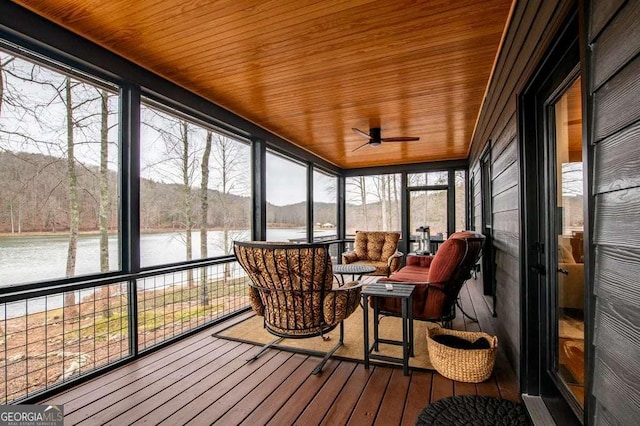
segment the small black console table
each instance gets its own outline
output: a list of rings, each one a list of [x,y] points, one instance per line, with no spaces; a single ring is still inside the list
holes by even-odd
[[[369,369],[370,359],[377,359],[392,363],[402,364],[404,376],[409,374],[409,357],[413,355],[413,313],[412,308],[413,304],[411,298],[415,285],[403,283],[392,283],[393,289],[388,291],[384,283],[374,283],[366,285],[361,292],[363,304],[364,352],[364,368]],[[378,297],[389,297],[401,299],[402,307],[402,341],[379,338],[378,331],[379,312],[378,307]],[[379,343],[398,345],[402,346],[403,350],[403,355],[402,359],[372,352],[379,352]],[[371,296],[373,306],[374,316],[374,335],[373,344],[369,346],[369,316],[367,300]]]

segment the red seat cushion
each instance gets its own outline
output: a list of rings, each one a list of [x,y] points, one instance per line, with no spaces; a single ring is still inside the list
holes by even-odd
[[[411,265],[407,265],[394,273],[386,280],[391,282],[395,281],[404,282],[427,282],[428,278],[429,271],[430,267],[426,267]]]

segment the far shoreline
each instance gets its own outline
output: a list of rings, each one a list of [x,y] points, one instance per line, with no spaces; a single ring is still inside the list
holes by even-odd
[[[10,233],[12,232],[0,232],[0,238],[42,237],[51,236],[55,237],[68,236],[70,231],[26,231]],[[161,228],[159,229],[142,230],[140,234],[154,234],[176,232],[185,232],[185,229]],[[269,228],[274,229],[297,229],[304,228],[304,225],[277,224],[279,225],[269,224]],[[101,232],[97,231],[80,231],[79,236],[99,236]],[[209,231],[224,231],[224,228],[218,227],[211,227],[206,229]],[[314,227],[314,230],[324,230],[329,231],[333,228]],[[248,229],[230,229],[229,232],[246,231],[251,231]],[[108,236],[116,236],[119,234],[114,231],[109,231]],[[191,232],[196,233],[201,230],[198,228],[194,228]]]

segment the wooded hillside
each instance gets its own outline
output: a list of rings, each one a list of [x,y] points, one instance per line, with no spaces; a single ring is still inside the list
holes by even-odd
[[[30,153],[5,152],[0,152],[0,233],[41,232],[66,232],[69,228],[67,169],[66,159]],[[183,194],[181,186],[177,184],[166,184],[147,179],[141,179],[140,221],[142,230],[184,229]],[[80,213],[80,229],[85,232],[99,231],[99,170],[97,166],[77,163]],[[209,204],[207,228],[223,228],[220,206],[225,206],[232,211],[230,228],[246,229],[250,226],[251,208],[250,198],[209,190]],[[306,219],[306,202],[283,206],[267,205],[268,223],[285,226],[304,226]],[[118,226],[117,201],[117,173],[110,171],[108,176],[110,197],[109,210],[109,229],[116,232]],[[328,203],[315,203],[315,223],[335,223],[335,205]],[[194,202],[191,207],[195,218],[200,205]]]

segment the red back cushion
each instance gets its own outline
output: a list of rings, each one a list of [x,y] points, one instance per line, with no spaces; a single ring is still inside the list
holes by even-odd
[[[464,230],[466,231],[459,231],[452,234],[449,238],[461,239],[470,238],[481,238],[482,234],[472,231]]]
[[[447,281],[450,279],[455,272],[457,267],[463,259],[466,249],[466,244],[465,240],[456,238],[450,238],[443,243],[442,243],[431,263],[429,271],[428,280],[431,283],[437,283]]]

